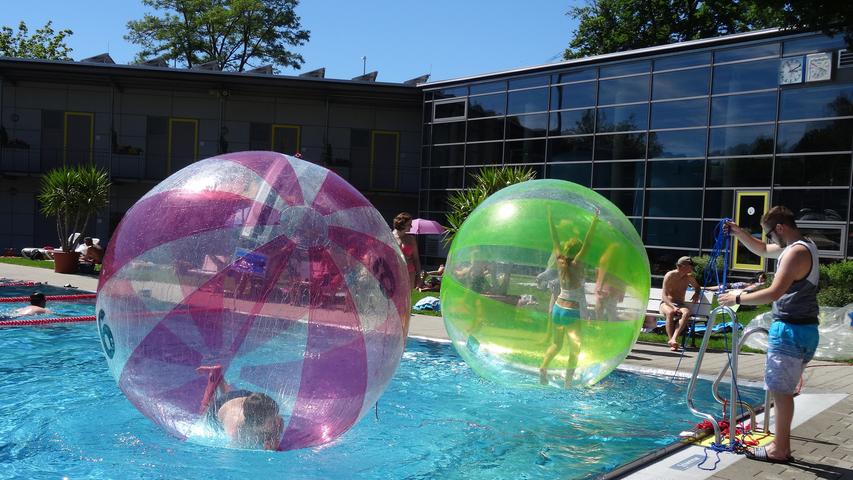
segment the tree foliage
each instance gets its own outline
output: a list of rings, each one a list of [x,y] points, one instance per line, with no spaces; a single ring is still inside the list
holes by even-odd
[[[587,5],[571,8],[567,14],[580,22],[563,57],[569,59],[615,52],[774,27],[823,32],[830,35],[844,34],[849,46],[853,44],[853,2],[833,0],[647,0],[640,2],[629,0],[588,0]]]
[[[300,29],[300,19],[294,12],[299,0],[143,0],[144,4],[163,14],[159,15],[146,14],[142,19],[128,22],[128,33],[124,38],[142,47],[136,58],[140,61],[159,56],[175,61],[188,68],[214,61],[220,70],[241,72],[264,63],[271,63],[278,66],[300,68],[304,60],[302,56],[293,52],[289,48],[303,45],[308,41],[310,32]]]
[[[44,26],[38,29],[30,36],[26,22],[22,21],[18,24],[17,31],[8,26],[3,26],[0,30],[0,56],[56,60],[70,60],[69,54],[72,50],[65,42],[67,37],[74,33],[69,29],[55,31],[52,27],[52,22],[48,21]]]

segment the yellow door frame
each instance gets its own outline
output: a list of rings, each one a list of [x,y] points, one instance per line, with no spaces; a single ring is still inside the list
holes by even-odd
[[[740,215],[741,199],[746,196],[753,197],[763,197],[762,215],[767,212],[769,203],[770,192],[765,190],[739,190],[735,192],[736,196],[735,209],[735,223],[740,224]],[[738,259],[738,252],[740,241],[735,237],[732,248],[732,268],[736,270],[747,271],[763,271],[765,267],[765,258],[759,255],[759,264],[757,265],[750,263],[740,263]],[[760,239],[763,243],[766,239],[763,228],[760,228],[761,232]]]
[[[172,128],[174,123],[192,123],[194,127],[193,157],[193,161],[197,160],[198,156],[198,119],[174,117],[169,118],[167,157],[167,174],[173,173],[171,165],[172,161]]]
[[[65,165],[67,161],[68,126],[68,120],[69,116],[84,116],[89,118],[89,126],[90,130],[89,141],[89,162],[93,162],[94,138],[94,113],[88,112],[64,112],[63,144],[63,165]]]
[[[373,180],[374,176],[375,141],[375,139],[377,134],[390,135],[395,135],[395,154],[394,177],[394,186],[391,188],[381,190],[396,190],[398,186],[399,170],[400,144],[400,133],[396,131],[376,130],[371,130],[371,137],[370,160],[370,188],[374,189],[374,184]]]
[[[271,128],[271,139],[270,150],[275,152],[276,129],[296,129],[296,152],[280,152],[289,155],[294,155],[297,153],[301,152],[301,128],[299,125],[279,124],[273,124]]]

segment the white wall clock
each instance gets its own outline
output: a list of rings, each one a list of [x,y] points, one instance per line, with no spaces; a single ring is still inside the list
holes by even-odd
[[[831,78],[832,66],[832,55],[829,51],[820,53],[810,54],[806,56],[806,82],[829,80]]]
[[[782,85],[798,83],[802,82],[803,78],[803,57],[801,56],[794,57],[782,58],[780,63],[779,76],[779,84]]]

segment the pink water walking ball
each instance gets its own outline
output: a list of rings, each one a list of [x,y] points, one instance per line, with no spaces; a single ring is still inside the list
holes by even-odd
[[[141,412],[172,435],[192,441],[245,448],[288,450],[324,444],[345,433],[372,407],[389,382],[400,362],[407,332],[410,305],[406,265],[385,221],[367,199],[335,173],[304,160],[272,152],[242,152],[222,155],[194,163],[165,179],[130,208],[109,242],[98,287],[97,327],[110,371],[126,396]]]

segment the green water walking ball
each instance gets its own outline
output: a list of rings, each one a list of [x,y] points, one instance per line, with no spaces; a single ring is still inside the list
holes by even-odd
[[[453,239],[441,287],[441,302],[446,329],[456,349],[471,368],[485,378],[507,385],[552,385],[568,387],[594,384],[606,376],[624,360],[637,338],[644,320],[650,286],[649,262],[643,245],[634,227],[616,206],[600,195],[580,185],[560,180],[534,180],[510,186],[492,195],[471,213]]]

